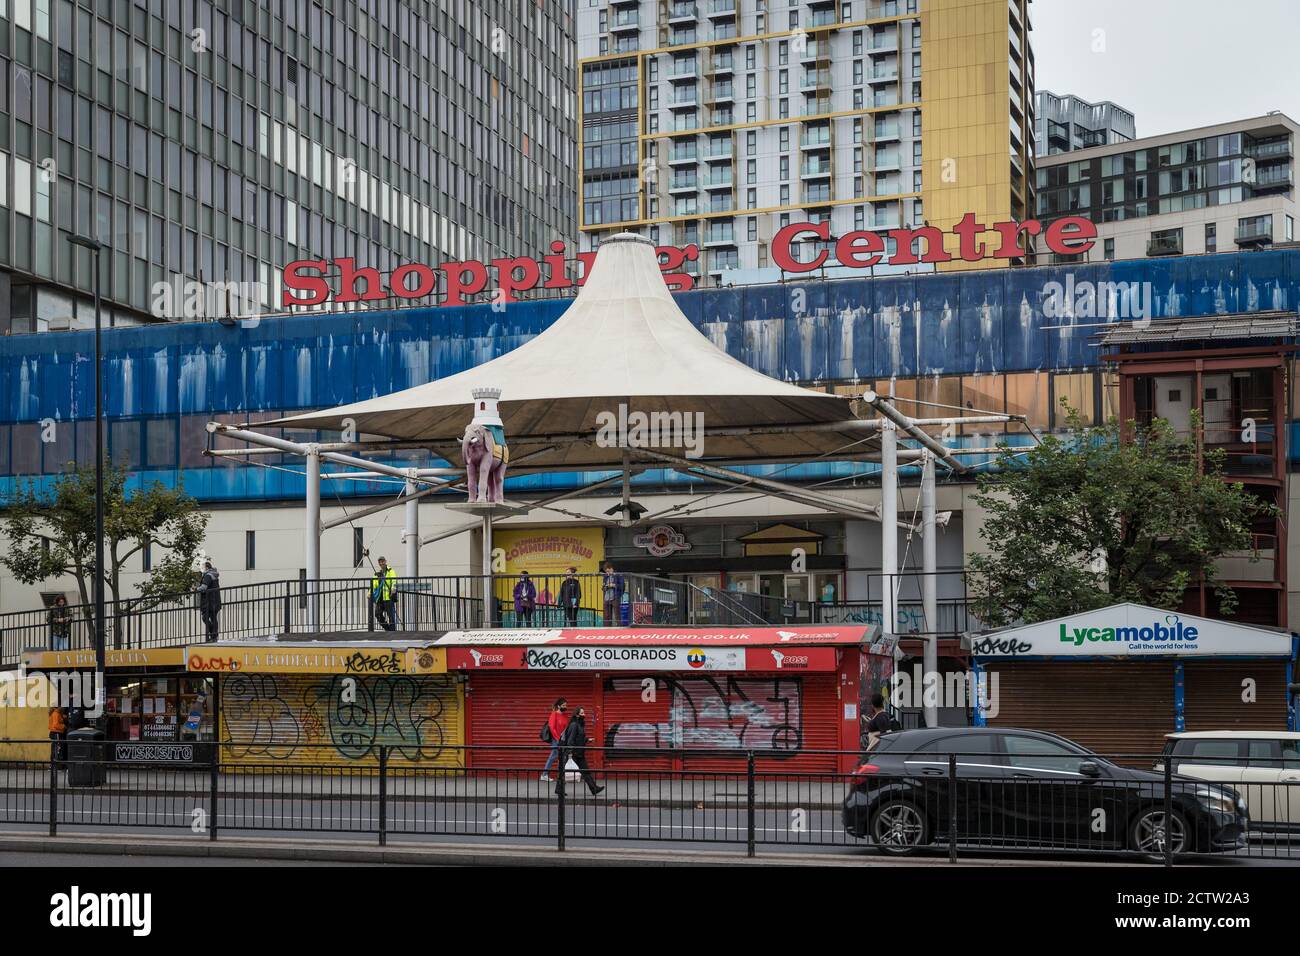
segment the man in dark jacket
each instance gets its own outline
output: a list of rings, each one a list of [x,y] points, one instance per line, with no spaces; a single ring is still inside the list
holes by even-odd
[[[621,604],[625,589],[625,584],[623,576],[615,572],[612,563],[606,562],[602,582],[602,593],[604,609],[604,626],[609,627],[620,625]]]
[[[606,788],[597,785],[589,769],[585,754],[587,743],[584,708],[578,706],[563,733],[560,742],[559,767],[557,777],[556,791],[558,795],[563,784],[567,761],[571,759],[579,769],[583,781],[593,796],[600,794]]]
[[[570,567],[561,585],[558,597],[559,603],[564,610],[566,624],[570,627],[576,627],[578,622],[578,612],[582,597],[580,583],[576,577],[576,567]]]
[[[529,576],[529,572],[522,570],[520,579],[514,588],[513,593],[514,608],[517,620],[525,627],[531,627],[534,609],[536,605],[536,589]]]
[[[218,620],[221,604],[219,571],[206,559],[203,564],[204,570],[198,589],[200,614],[205,627],[208,641],[213,642],[218,640],[219,625]]]

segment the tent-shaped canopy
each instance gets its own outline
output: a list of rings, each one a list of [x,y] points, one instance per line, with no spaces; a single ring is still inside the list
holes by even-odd
[[[662,277],[653,245],[646,237],[620,233],[601,244],[587,280],[573,303],[549,328],[515,350],[479,366],[439,380],[373,399],[283,419],[275,424],[342,430],[344,419],[353,419],[359,432],[446,447],[458,442],[473,414],[472,389],[491,386],[503,390],[499,408],[509,443],[519,451],[554,444],[550,451],[529,457],[530,467],[618,467],[623,450],[596,441],[602,414],[669,412],[701,413],[706,435],[702,456],[713,460],[758,461],[793,456],[849,457],[867,452],[876,432],[857,426],[846,398],[788,384],[759,373],[717,348],[695,328],[676,305]],[[659,442],[657,449],[681,454],[688,442],[670,448]]]

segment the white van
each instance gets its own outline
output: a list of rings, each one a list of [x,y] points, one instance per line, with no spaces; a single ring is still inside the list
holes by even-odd
[[[1300,832],[1300,732],[1278,731],[1200,731],[1167,734],[1163,755],[1171,761],[1173,773],[1209,782],[1228,784],[1238,791],[1246,802],[1252,829]],[[1163,762],[1159,762],[1154,769],[1164,771]]]

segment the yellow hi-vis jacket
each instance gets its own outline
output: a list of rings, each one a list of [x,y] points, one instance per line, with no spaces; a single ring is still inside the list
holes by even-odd
[[[390,601],[394,600],[397,576],[394,568],[390,566],[384,571],[377,570],[371,581],[371,599],[375,601]]]

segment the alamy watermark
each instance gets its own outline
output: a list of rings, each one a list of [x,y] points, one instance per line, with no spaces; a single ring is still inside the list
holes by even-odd
[[[964,672],[925,671],[921,663],[915,663],[911,670],[899,669],[892,675],[890,687],[890,702],[896,708],[951,708],[971,711],[979,709],[985,718],[995,718],[999,711],[999,676],[996,671]]]
[[[603,448],[640,448],[683,449],[685,458],[698,458],[703,456],[704,428],[704,412],[659,411],[647,412],[629,410],[626,404],[620,403],[617,412],[607,410],[597,413],[596,445]]]
[[[1140,327],[1149,322],[1153,315],[1153,291],[1151,282],[1076,281],[1073,273],[1066,273],[1064,282],[1053,281],[1045,284],[1042,311],[1047,319],[1094,319],[1131,320]]]
[[[35,708],[47,709],[56,707],[82,710],[87,718],[97,718],[103,713],[101,701],[96,693],[96,675],[94,671],[34,671],[29,673],[24,669],[0,672],[0,707]]]

